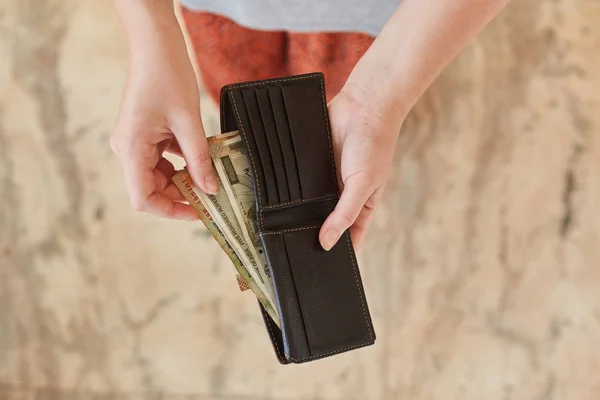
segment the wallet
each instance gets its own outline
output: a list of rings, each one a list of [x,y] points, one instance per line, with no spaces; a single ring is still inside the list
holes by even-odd
[[[259,303],[269,336],[281,364],[306,362],[374,344],[375,335],[350,235],[347,230],[331,250],[325,252],[318,240],[320,227],[339,201],[339,192],[331,140],[323,73],[313,73],[304,75],[235,84],[223,87],[221,91],[221,132],[239,130],[251,163],[257,210],[257,224],[273,283],[277,310],[280,317],[280,330]]]

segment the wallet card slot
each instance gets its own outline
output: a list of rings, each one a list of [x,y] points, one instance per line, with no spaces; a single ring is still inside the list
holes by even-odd
[[[295,279],[290,266],[290,260],[287,247],[282,234],[262,237],[264,247],[270,249],[266,256],[271,267],[271,274],[275,290],[277,305],[279,313],[282,317],[280,322],[283,346],[285,355],[292,358],[299,358],[310,357],[310,351],[308,341],[306,335],[306,329],[302,312],[296,289]]]
[[[256,140],[251,129],[249,113],[240,91],[229,91],[229,99],[231,103],[231,114],[235,114],[237,122],[234,127],[240,130],[242,134],[242,138],[246,144],[251,162],[252,172],[254,180],[257,199],[258,204],[268,204],[268,194],[265,188],[267,187],[265,175],[263,172],[263,166],[262,161],[258,159],[259,153]],[[222,123],[226,129],[234,129],[232,123],[224,116],[222,116]],[[222,107],[226,106],[223,103]]]
[[[300,181],[300,177],[294,144],[286,109],[281,88],[278,86],[269,86],[268,90],[277,132],[279,137],[283,158],[286,168],[287,179],[290,197],[290,201],[302,199],[302,189]]]
[[[272,160],[271,153],[267,139],[264,125],[261,116],[255,91],[251,88],[242,91],[242,95],[248,114],[251,134],[247,136],[253,136],[255,141],[258,152],[258,157],[261,164],[265,180],[266,202],[267,205],[276,204],[279,202],[279,196],[277,188],[277,179],[275,173],[275,167]]]
[[[275,123],[273,110],[271,105],[271,101],[266,87],[255,88],[255,92],[258,104],[266,134],[267,141],[274,167],[279,197],[279,202],[286,202],[290,201],[290,196],[286,168],[283,158],[283,152]]]
[[[308,226],[313,226],[322,225],[325,220],[334,209],[338,201],[337,197],[329,197],[301,203],[294,203],[274,208],[268,208],[261,211],[262,215],[262,233],[274,232]]]
[[[303,198],[317,197],[329,193],[337,191],[337,182],[332,149],[330,140],[329,123],[326,117],[326,112],[322,82],[315,80],[301,82],[295,81],[282,83],[281,88],[295,150]],[[323,99],[323,101],[315,101],[315,99]]]
[[[375,338],[370,317],[364,296],[361,279],[351,245],[348,232],[344,233],[337,244],[329,251],[323,250],[319,243],[318,236],[319,228],[290,231],[282,234],[288,254],[291,272],[306,332],[308,344],[312,359],[368,345],[374,342]],[[263,238],[278,237],[281,235],[263,236]]]

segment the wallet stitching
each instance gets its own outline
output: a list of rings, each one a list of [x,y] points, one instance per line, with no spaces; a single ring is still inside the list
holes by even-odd
[[[366,324],[369,332],[369,338],[370,340],[363,343],[324,353],[299,359],[288,357],[291,361],[299,362],[323,357],[343,352],[349,350],[361,347],[366,346],[374,342],[374,338],[372,330],[372,325],[369,321],[367,314],[366,307],[364,301],[364,294],[359,283],[356,264],[354,260],[354,257],[351,251],[351,247],[349,237],[349,235],[346,231],[344,234],[348,247],[357,285],[359,292],[359,297],[360,297]],[[311,227],[295,229],[296,230],[315,228],[315,226]],[[267,234],[275,234],[273,233],[264,233]]]
[[[321,358],[331,355],[339,353],[353,349],[366,346],[372,344],[373,340],[351,346],[336,350],[321,354],[298,359],[292,358],[294,357],[287,357],[291,360],[297,362],[305,361],[307,360]]]
[[[256,82],[252,83],[233,85],[228,90],[240,88],[262,86],[279,82],[302,80],[307,80],[311,78],[321,78],[321,74],[317,73],[315,74],[310,74],[300,77],[276,79],[257,83]],[[327,115],[327,108],[323,85],[323,79],[319,79],[324,111],[328,141],[334,177],[337,183],[337,180],[334,166],[335,166],[331,141],[329,122]],[[259,227],[261,231],[264,226],[263,210],[266,208],[262,206],[260,186],[258,179],[255,179],[258,193],[259,215]],[[231,98],[236,114],[240,130],[244,136],[244,140],[248,143],[235,98],[233,95]],[[249,148],[248,150],[254,171],[256,173],[256,169],[254,159]],[[221,97],[222,103],[221,109],[223,109],[223,97]],[[337,188],[336,192],[339,196],[339,191]],[[221,118],[225,118],[223,114]]]
[[[346,231],[345,235],[352,266],[357,285],[358,293],[360,298],[366,325],[372,342],[374,340],[373,336],[372,325],[369,319],[365,302],[364,293],[359,281],[357,267],[348,232]],[[332,141],[330,131],[330,125],[327,110],[326,99],[324,89],[324,80],[320,78],[320,83],[323,107],[324,109],[324,115],[329,144],[332,170],[334,179],[337,184],[337,176],[335,168],[335,164],[332,145]],[[339,194],[339,187],[336,192]]]
[[[235,97],[232,95],[231,99],[235,110],[240,130],[244,136],[244,140],[248,143],[244,128],[240,116]],[[261,197],[260,186],[258,179],[255,180],[259,196],[258,200],[260,219],[260,229],[262,230],[264,225],[263,218]],[[281,351],[278,346],[277,341],[272,331],[272,329],[269,323],[266,324],[273,343],[280,359],[284,359]],[[300,78],[290,78],[273,81],[274,82],[279,82],[297,80],[318,76],[318,74],[311,75]],[[221,99],[221,117],[224,125],[225,121],[224,118],[223,105],[224,95]],[[254,171],[256,174],[256,169],[252,152],[248,149]],[[246,85],[239,85],[233,87],[243,88],[241,87],[260,86],[256,84],[248,84]]]
[[[333,151],[331,135],[330,130],[330,122],[328,116],[327,105],[325,93],[324,88],[324,79],[319,79],[320,86],[322,98],[322,102],[324,113],[325,122],[328,139],[328,143],[330,152],[331,166],[336,188],[336,192],[339,196],[339,188],[337,184],[337,175],[335,167],[335,163]]]
[[[316,78],[314,77],[320,78],[322,74],[318,73],[308,74],[298,77],[275,79],[267,80],[256,82],[237,84],[230,86],[228,90],[233,89],[250,87],[257,86],[262,86],[269,85],[274,83],[290,81],[303,80],[307,80],[311,78]]]
[[[223,87],[223,93],[231,92],[234,88],[241,88],[255,86],[264,86],[273,83],[283,82],[288,81],[303,80],[307,80],[313,78],[321,78],[321,73],[315,73],[311,74],[307,74],[300,77],[288,78],[275,79],[267,80],[259,82],[252,82],[244,84],[235,84]],[[220,99],[221,101],[221,107],[220,111],[221,117],[221,126],[227,130],[229,129],[226,125],[224,108],[226,95],[222,95]],[[239,113],[236,113],[238,117],[238,122],[241,127],[241,122],[239,118]],[[235,101],[232,95],[232,102],[235,103]],[[322,89],[322,94],[324,99],[323,91]],[[322,81],[321,84],[322,87]]]
[[[346,230],[345,234],[347,245],[349,250],[351,262],[352,264],[361,302],[366,323],[371,341],[374,341],[372,329],[372,324],[370,323],[365,303],[364,298],[364,293],[360,284],[358,276],[357,267],[355,262],[355,258],[351,249],[350,236]]]
[[[225,91],[221,93],[220,100],[220,108],[221,128],[222,134],[224,130],[227,131],[227,126],[224,125],[226,125],[224,111],[224,106],[225,104],[224,99],[227,93],[227,91]]]
[[[361,289],[356,265],[350,242],[348,232],[345,233],[349,253],[358,288],[366,324],[368,328],[370,340],[360,344],[329,352],[300,359],[288,357],[290,360],[298,362],[311,359],[319,358],[370,344],[374,341],[371,323],[369,321],[364,300],[364,294]],[[323,84],[324,79],[319,79],[323,103],[324,115],[330,153],[331,163],[334,178],[337,184],[337,174],[335,170],[335,159],[334,159],[327,107]],[[321,74],[309,74],[301,77],[277,79],[256,83],[252,83],[237,85],[233,85],[228,89],[267,85],[273,83],[300,80],[304,80],[317,77],[321,78]],[[276,232],[269,232],[259,233],[262,235],[269,235],[301,230],[317,228],[321,226],[312,226],[308,227],[289,229]],[[257,178],[256,183],[259,196],[260,229],[263,230],[263,219],[262,212],[263,208],[261,202],[260,188]],[[246,135],[243,128],[236,103],[235,99],[232,95],[232,100],[238,120],[240,129],[247,143]],[[271,336],[279,354],[281,354],[273,335],[270,325],[267,324]],[[255,167],[251,151],[249,152],[254,169]],[[336,193],[339,197],[339,188],[336,188]],[[309,201],[312,199],[305,199]]]
[[[262,208],[266,209],[269,209],[278,208],[293,204],[297,204],[302,203],[329,198],[333,198],[338,196],[338,194],[336,193],[332,193],[321,196],[315,197],[297,200],[281,203],[280,203],[276,205],[271,205],[265,206]]]
[[[265,235],[272,235],[284,233],[289,232],[312,229],[319,228],[322,226],[320,225],[315,225],[313,226],[302,227],[296,228],[286,229],[282,230],[265,232],[260,232],[259,234],[264,236]]]

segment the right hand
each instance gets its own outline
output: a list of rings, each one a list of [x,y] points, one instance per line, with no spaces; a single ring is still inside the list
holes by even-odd
[[[111,138],[111,146],[122,162],[131,203],[136,210],[170,218],[190,220],[199,218],[193,208],[183,203],[184,199],[172,182],[172,177],[176,172],[172,163],[162,156],[164,152],[178,154],[185,159],[189,172],[196,185],[205,192],[216,193],[218,188],[200,114],[199,92],[195,75],[187,51],[182,33],[174,14],[162,15],[149,22],[151,16],[145,15],[139,18],[147,18],[128,32],[130,48],[130,60],[127,79],[114,132]]]
[[[341,196],[335,208],[322,225],[319,237],[320,243],[325,250],[330,250],[338,241],[343,233],[348,229],[355,249],[359,247],[373,218],[390,171],[397,139],[405,114],[401,106],[388,109],[379,106],[370,94],[354,88],[352,83],[347,83],[328,105],[331,128],[331,135],[336,167],[341,189]]]

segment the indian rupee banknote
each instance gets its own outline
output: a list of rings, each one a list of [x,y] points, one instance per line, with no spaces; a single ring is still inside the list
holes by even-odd
[[[279,327],[279,318],[277,314],[275,304],[266,296],[264,284],[258,284],[248,269],[253,267],[245,266],[236,252],[223,233],[219,225],[228,225],[224,222],[218,224],[201,201],[201,190],[195,186],[188,172],[184,170],[174,175],[172,180],[189,204],[193,206],[201,220],[220,246],[229,257],[238,273],[263,306],[265,310]]]
[[[209,146],[214,166],[225,190],[235,217],[247,242],[252,246],[251,250],[254,257],[258,262],[261,275],[265,282],[269,283],[270,294],[274,296],[271,276],[258,230],[258,217],[250,166],[250,162],[246,155],[241,137],[239,133],[221,140],[209,140]]]

